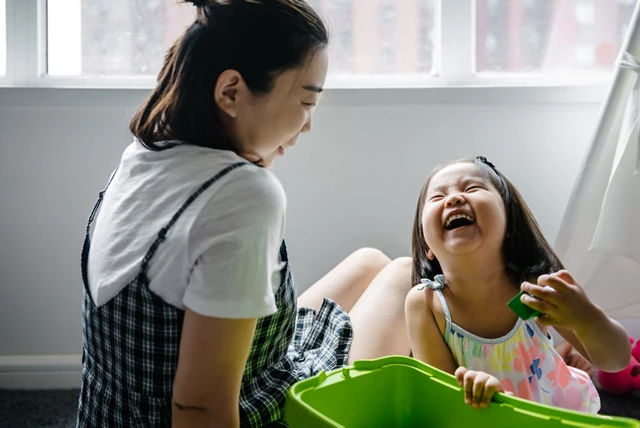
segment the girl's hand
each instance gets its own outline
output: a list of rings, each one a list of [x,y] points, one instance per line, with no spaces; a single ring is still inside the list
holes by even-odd
[[[459,384],[464,388],[465,396],[465,402],[475,408],[487,408],[493,396],[496,392],[504,392],[504,389],[499,380],[495,377],[485,372],[469,370],[461,365],[455,372],[455,376]]]
[[[521,295],[521,302],[541,312],[537,319],[541,324],[568,328],[574,330],[587,328],[596,317],[592,316],[599,311],[588,298],[584,290],[567,271],[562,270],[555,273],[538,276],[537,284],[523,282],[520,288],[532,296]]]
[[[591,376],[593,371],[593,365],[585,358],[578,352],[577,352],[567,340],[555,346],[555,349],[563,359],[568,366],[571,366],[582,370]]]
[[[567,271],[562,270],[555,273],[538,277],[537,285],[525,281],[520,288],[533,296],[521,295],[521,301],[532,308],[541,312],[537,319],[538,324],[551,325],[577,350],[598,369],[610,372],[616,372],[626,368],[630,357],[630,347],[627,333],[620,323],[608,317],[599,307],[589,300],[584,290]]]

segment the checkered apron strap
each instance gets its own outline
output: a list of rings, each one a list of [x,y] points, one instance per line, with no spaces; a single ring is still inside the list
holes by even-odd
[[[85,237],[83,244],[81,259],[81,266],[83,285],[89,296],[87,267],[90,244],[90,234],[91,226],[102,202],[105,193],[112,181],[118,169],[117,166],[111,175],[104,189],[98,194],[98,198],[91,212],[87,223]]]
[[[238,168],[250,164],[247,162],[237,162],[225,168],[201,185],[184,203],[178,211],[174,214],[170,220],[158,233],[154,241],[142,260],[139,274],[146,274],[149,262],[162,242],[166,239],[166,235],[171,227],[173,226],[182,214],[191,204],[194,200],[215,182],[231,171]]]

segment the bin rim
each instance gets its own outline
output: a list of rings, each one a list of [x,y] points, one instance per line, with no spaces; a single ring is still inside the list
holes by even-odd
[[[440,384],[457,390],[462,398],[464,392],[454,376],[449,373],[411,357],[396,355],[392,355],[379,358],[354,361],[352,365],[337,368],[330,371],[321,371],[317,375],[295,383],[288,391],[287,400],[293,400],[322,421],[333,424],[339,427],[334,420],[330,419],[302,400],[301,395],[308,390],[326,387],[336,382],[346,380],[384,369],[388,367],[399,366],[411,367],[425,374],[427,378]],[[640,428],[640,420],[627,417],[593,414],[567,409],[539,403],[503,393],[496,393],[493,397],[491,403],[511,408],[515,411],[532,414],[538,414],[547,418],[566,420],[574,425],[585,424],[592,426],[600,426]],[[601,425],[593,425],[599,421]]]

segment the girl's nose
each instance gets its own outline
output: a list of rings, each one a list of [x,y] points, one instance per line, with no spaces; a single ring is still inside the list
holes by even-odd
[[[445,202],[445,206],[450,207],[464,204],[465,201],[463,197],[460,193],[457,193],[450,195],[446,198]]]

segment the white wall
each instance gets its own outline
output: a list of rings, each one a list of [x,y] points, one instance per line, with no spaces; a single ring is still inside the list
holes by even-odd
[[[288,194],[287,238],[298,288],[303,290],[351,251],[362,246],[379,247],[391,257],[409,255],[411,226],[418,192],[429,171],[438,163],[462,156],[484,154],[517,185],[532,208],[549,240],[553,243],[566,204],[597,119],[606,88],[555,88],[328,90],[315,116],[312,132],[302,138],[275,167]],[[77,386],[81,345],[81,302],[82,288],[79,261],[86,220],[97,194],[117,162],[123,148],[129,143],[128,120],[147,94],[147,90],[5,89],[0,92],[0,387]]]

